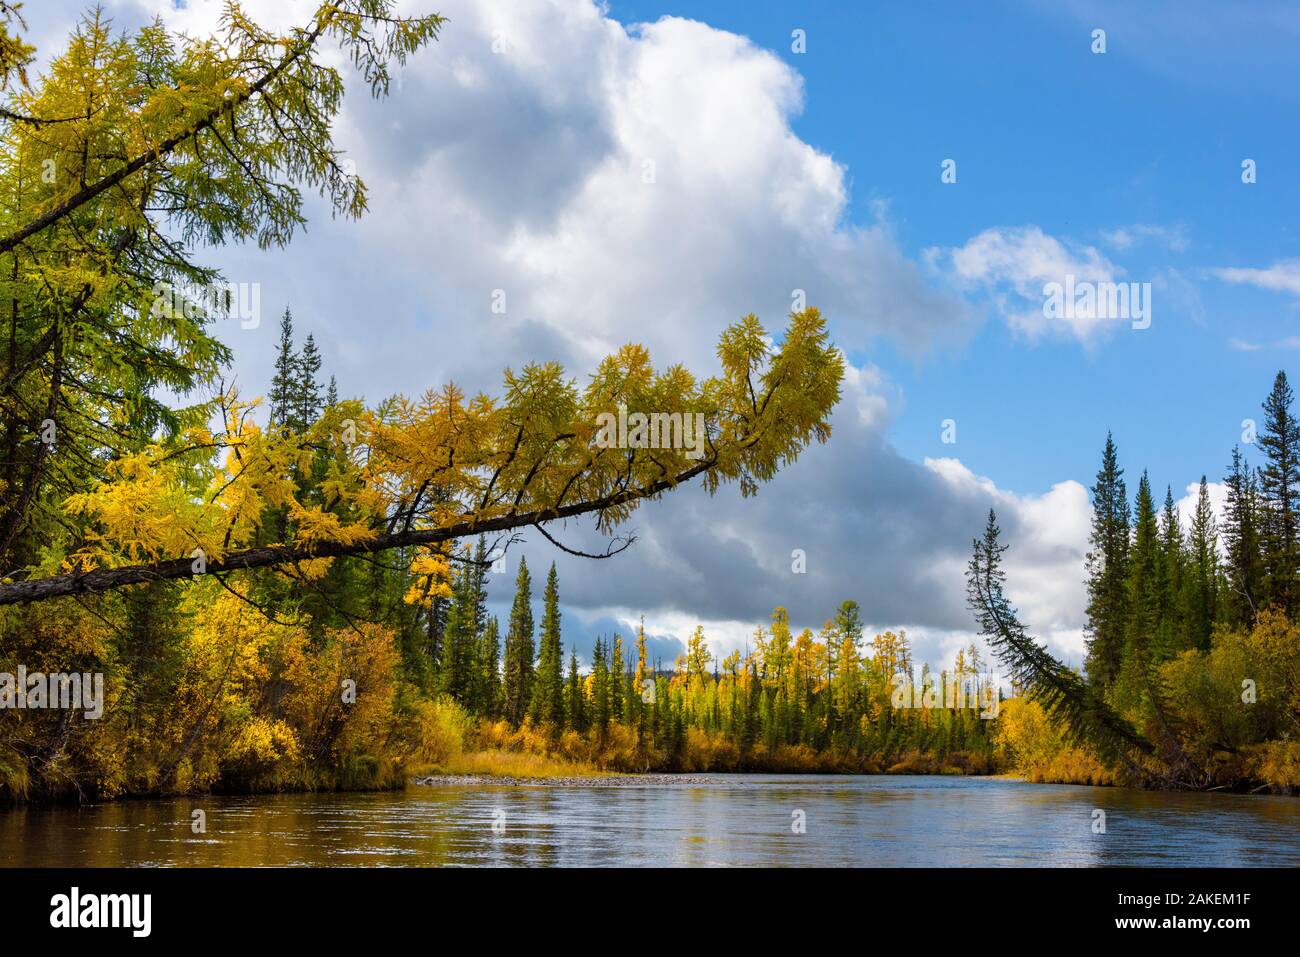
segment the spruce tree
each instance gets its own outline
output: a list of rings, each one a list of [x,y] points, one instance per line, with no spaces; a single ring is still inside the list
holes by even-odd
[[[571,649],[567,696],[566,714],[568,727],[572,730],[579,733],[585,730],[586,725],[585,716],[583,681],[578,669],[578,663],[575,649]]]
[[[632,711],[641,721],[643,726],[646,708],[643,698],[647,691],[647,682],[651,682],[653,678],[648,665],[646,637],[644,627],[644,618],[642,617],[638,627],[636,643],[637,653],[637,662],[632,681],[634,700]]]
[[[487,624],[487,605],[486,576],[490,564],[487,560],[487,550],[484,536],[480,535],[476,545],[470,570],[469,587],[470,585],[469,602],[475,635],[481,635]]]
[[[318,376],[322,363],[321,357],[315,344],[313,335],[308,334],[297,362],[297,375],[293,395],[293,418],[299,430],[304,430],[315,422],[321,411]]]
[[[737,745],[743,760],[749,757],[760,734],[760,714],[762,690],[755,659],[751,656],[748,660],[745,685],[741,692],[743,700]]]
[[[477,603],[476,586],[473,563],[465,563],[458,572],[453,583],[453,595],[447,615],[441,666],[440,683],[442,690],[459,702],[471,708],[475,707],[474,694],[476,689],[475,674],[475,663],[478,639],[475,617],[475,610]]]
[[[1217,532],[1216,523],[1208,492],[1206,478],[1202,476],[1188,541],[1188,564],[1187,575],[1188,597],[1187,607],[1189,634],[1192,647],[1207,651],[1210,646],[1210,637],[1218,612],[1218,581],[1219,577]]]
[[[609,706],[609,676],[605,646],[602,640],[598,638],[595,643],[593,654],[592,700],[592,722],[597,731],[599,741],[603,743],[607,734],[610,715]]]
[[[280,322],[280,336],[274,373],[269,392],[269,422],[272,427],[288,428],[294,419],[294,400],[297,381],[299,360],[294,350],[292,315],[287,306]]]
[[[624,686],[626,681],[623,650],[621,636],[615,633],[610,663],[610,681],[609,690],[610,712],[612,718],[617,721],[621,721],[624,716]]]
[[[1183,645],[1182,593],[1184,556],[1182,531],[1171,488],[1167,486],[1165,499],[1160,518],[1158,579],[1157,588],[1159,603],[1159,622],[1155,645],[1159,659],[1169,657]]]
[[[455,595],[450,604],[443,639],[442,657],[439,674],[439,689],[463,704],[466,698],[465,692],[467,683],[466,650],[469,629],[465,620],[465,610],[462,597],[463,585],[459,580],[452,585]]]
[[[495,718],[499,715],[500,701],[500,678],[499,671],[500,655],[499,624],[496,617],[490,617],[483,630],[480,659],[482,663],[480,701],[480,707],[485,715],[490,718]]]
[[[486,628],[485,545],[481,536],[472,557],[467,552],[453,584],[453,593],[444,629],[441,667],[442,689],[473,710],[482,711],[485,685],[482,636]]]
[[[531,699],[534,674],[534,623],[531,602],[531,581],[525,560],[521,557],[507,633],[505,649],[503,700],[503,714],[515,726],[523,721]]]
[[[862,638],[863,626],[859,606],[856,601],[846,600],[841,603],[835,618],[835,634],[840,642],[840,663],[843,667],[849,659],[856,661]],[[848,714],[838,713],[835,707],[835,697],[832,693],[828,698],[827,721],[828,731],[834,731],[836,723],[848,728]],[[834,672],[834,662],[828,647],[828,688],[835,687]],[[846,659],[845,650],[851,650],[851,655]]]
[[[1298,544],[1300,497],[1300,427],[1292,411],[1293,394],[1284,371],[1278,371],[1272,391],[1263,405],[1265,415],[1264,428],[1257,441],[1268,460],[1260,473],[1260,492],[1265,511],[1265,556],[1270,600],[1292,617],[1300,610],[1300,590],[1297,586],[1297,567],[1300,563],[1300,548]]]
[[[1157,519],[1148,478],[1144,471],[1140,479],[1134,507],[1134,532],[1128,564],[1127,599],[1127,617],[1125,623],[1125,641],[1116,688],[1121,705],[1133,706],[1140,700],[1150,665],[1156,660],[1156,650],[1152,647],[1159,623],[1159,597],[1157,592],[1158,534]]]
[[[533,697],[532,712],[536,721],[558,729],[563,724],[563,671],[560,617],[558,602],[558,580],[556,566],[552,562],[544,592],[544,610],[541,631],[539,655]]]
[[[1241,454],[1239,447],[1234,447],[1229,472],[1224,480],[1227,490],[1223,536],[1225,545],[1227,590],[1224,598],[1228,622],[1237,627],[1245,627],[1253,623],[1264,593],[1264,572],[1261,539],[1258,487],[1255,474]]]
[[[425,653],[435,673],[440,672],[445,646],[446,621],[451,601],[439,594],[431,599],[430,606],[425,614],[424,624],[426,637],[425,646]]]
[[[1103,689],[1110,687],[1118,675],[1124,647],[1127,609],[1130,515],[1126,489],[1113,438],[1108,434],[1101,467],[1092,490],[1093,509],[1091,549],[1087,556],[1088,590],[1087,656],[1086,668],[1089,679]]]
[[[338,404],[338,394],[335,376],[331,374],[327,389],[325,401],[325,408],[331,408]]]

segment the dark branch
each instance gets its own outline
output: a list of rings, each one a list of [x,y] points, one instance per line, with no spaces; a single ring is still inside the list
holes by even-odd
[[[675,476],[639,489],[627,489],[596,500],[521,514],[511,514],[481,521],[468,520],[440,528],[405,530],[354,543],[326,542],[311,546],[275,545],[237,551],[207,565],[207,573],[220,573],[296,563],[311,559],[375,553],[404,546],[430,545],[486,533],[534,526],[560,519],[601,511],[634,501],[653,497],[703,473],[715,465],[716,460],[707,459]],[[0,585],[0,606],[87,593],[103,592],[135,584],[192,577],[192,559],[188,558],[68,574]]]

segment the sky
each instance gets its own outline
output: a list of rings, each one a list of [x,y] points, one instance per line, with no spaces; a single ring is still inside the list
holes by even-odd
[[[526,554],[539,590],[548,562],[558,563],[565,639],[586,653],[593,640],[644,618],[654,654],[669,664],[698,623],[721,655],[745,643],[778,603],[814,630],[852,597],[873,630],[906,628],[920,659],[942,664],[973,638],[962,578],[972,539],[995,507],[1008,545],[1009,590],[1030,630],[1074,665],[1082,661],[1089,492],[1108,430],[1113,432],[1132,487],[1146,468],[1159,497],[1169,485],[1185,519],[1200,476],[1216,483],[1280,368],[1290,370],[1299,347],[1300,262],[1295,212],[1300,205],[1300,87],[1294,81],[1300,10],[1287,3],[844,3],[539,0],[402,0],[402,10],[448,16],[440,41],[414,56],[379,103],[353,81],[335,132],[370,191],[370,213],[360,222],[337,220],[312,202],[308,231],[284,251],[240,247],[201,251],[231,281],[260,284],[261,325],[217,330],[234,351],[237,383],[261,395],[272,374],[279,312],[291,306],[300,335],[312,332],[344,396],[417,394],[448,381],[493,391],[504,367],[554,358],[580,378],[618,344],[643,341],[657,361],[712,372],[718,333],[750,311],[778,333],[798,291],[822,310],[849,365],[831,436],[748,501],[733,487],[679,490],[633,516],[634,547],[607,562],[571,558],[537,537],[518,545],[490,584],[491,610],[505,618],[518,554]],[[220,4],[195,0],[104,0],[104,10],[124,29],[156,14],[195,35],[211,32]],[[1051,314],[1045,289],[1069,282],[1132,284],[1146,318],[1117,317],[1093,307]],[[24,8],[32,39],[48,57],[86,5],[74,0],[41,0]],[[312,0],[246,0],[244,8],[268,25],[306,22]],[[574,548],[598,543],[587,522],[554,532]]]

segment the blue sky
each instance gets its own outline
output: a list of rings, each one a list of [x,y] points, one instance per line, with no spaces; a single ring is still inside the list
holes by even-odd
[[[613,561],[592,564],[532,539],[520,546],[539,581],[552,560],[558,562],[567,640],[585,652],[597,634],[629,633],[642,614],[665,662],[699,623],[720,654],[743,644],[781,603],[797,627],[818,627],[844,598],[859,600],[871,629],[906,628],[921,660],[944,662],[973,638],[962,578],[971,539],[996,507],[1009,545],[1010,591],[1029,627],[1071,663],[1082,661],[1090,485],[1109,429],[1132,479],[1146,466],[1158,490],[1221,477],[1244,418],[1255,418],[1275,373],[1299,354],[1300,257],[1295,224],[1300,202],[1300,87],[1294,82],[1300,11],[1281,3],[681,3],[574,0],[401,0],[404,10],[450,17],[438,43],[414,56],[382,103],[352,85],[335,133],[370,189],[370,215],[353,224],[311,204],[309,230],[284,251],[229,247],[204,253],[230,279],[259,285],[265,316],[258,328],[225,332],[244,391],[257,395],[271,378],[279,311],[291,305],[301,334],[312,332],[343,395],[377,400],[397,390],[412,395],[447,381],[495,391],[503,366],[556,358],[579,377],[618,344],[642,341],[658,361],[711,371],[718,332],[750,310],[779,330],[796,288],[824,312],[850,363],[830,443],[811,449],[753,499],[683,488],[632,518],[637,545]],[[1043,285],[1066,277],[1152,285],[1149,329],[1106,317],[1046,318]],[[221,8],[215,0],[105,0],[105,10],[124,29],[156,13],[195,35],[210,33]],[[42,50],[58,46],[84,2],[43,0],[25,11]],[[316,0],[244,0],[248,12],[270,27],[306,22]],[[514,568],[490,586],[494,611],[507,610]],[[589,527],[556,530],[573,547],[600,549]],[[1257,183],[1242,183],[1242,160],[1256,161]],[[508,294],[506,314],[489,311],[495,290]],[[957,183],[940,182],[945,159],[956,161]],[[941,442],[943,420],[956,420],[956,443]],[[1092,53],[1092,30],[1105,30],[1106,53]],[[805,30],[806,53],[791,51],[795,29]],[[806,572],[793,571],[794,550],[806,553]]]
[[[1152,328],[1088,349],[1070,341],[1024,344],[997,322],[986,323],[970,343],[915,359],[882,340],[869,353],[903,387],[907,400],[889,435],[901,452],[915,458],[951,453],[940,441],[940,421],[955,417],[962,461],[1007,488],[1029,492],[1068,475],[1086,482],[1095,469],[1106,430],[1113,429],[1133,471],[1146,467],[1161,486],[1221,476],[1244,417],[1254,417],[1275,372],[1291,363],[1294,352],[1232,349],[1229,341],[1272,342],[1297,334],[1296,297],[1202,278],[1199,271],[1217,266],[1257,267],[1300,254],[1300,128],[1294,68],[1300,11],[1282,4],[1156,4],[1097,4],[1070,12],[1067,5],[1003,3],[616,2],[610,12],[625,23],[652,21],[666,14],[695,18],[747,36],[796,68],[806,83],[804,112],[791,123],[796,134],[850,169],[853,216],[867,220],[873,200],[887,201],[900,245],[914,257],[931,246],[955,246],[989,226],[1038,224],[1045,232],[1105,248],[1103,234],[1142,223],[1183,230],[1187,247],[1176,252],[1155,241],[1113,255],[1137,282],[1174,267],[1194,283],[1199,304],[1155,298]],[[958,161],[958,183],[941,184],[938,164],[947,157]],[[1257,160],[1259,181],[1247,187],[1240,178],[1243,158]],[[1093,28],[1106,29],[1106,54],[1091,52]],[[791,30],[806,30],[806,53],[791,52]]]

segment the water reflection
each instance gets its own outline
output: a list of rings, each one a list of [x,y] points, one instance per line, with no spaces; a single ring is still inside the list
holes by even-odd
[[[414,787],[397,793],[284,795],[120,802],[85,808],[18,808],[0,812],[0,862],[8,866],[249,866],[272,865],[667,866],[766,865],[942,866],[1125,865],[1295,866],[1300,863],[1300,801],[1283,797],[1168,793],[1028,784],[1010,780],[942,777],[718,776],[691,782],[577,789]],[[1093,834],[1093,809],[1106,811],[1106,834]],[[205,811],[207,833],[192,833],[192,811]],[[791,830],[794,811],[804,812],[806,834]]]

